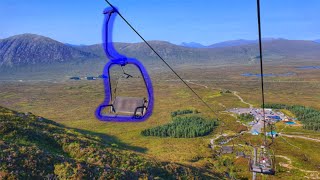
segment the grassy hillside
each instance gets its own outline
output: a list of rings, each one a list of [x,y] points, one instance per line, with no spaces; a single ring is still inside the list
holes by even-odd
[[[41,178],[84,179],[108,179],[112,178],[121,179],[136,179],[140,178],[147,179],[166,179],[189,178],[208,179],[216,176],[212,173],[206,174],[197,169],[171,163],[160,162],[126,150],[118,147],[118,145],[103,141],[100,137],[83,133],[78,130],[65,127],[52,121],[46,119],[29,113],[20,113],[1,107],[0,108],[0,179],[20,179]]]

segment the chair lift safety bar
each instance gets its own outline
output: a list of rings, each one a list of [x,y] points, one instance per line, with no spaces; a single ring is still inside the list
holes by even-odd
[[[113,24],[118,11],[114,6],[110,8],[106,8],[103,13],[105,17],[104,19],[103,34],[103,47],[106,55],[110,61],[106,64],[104,68],[102,77],[103,77],[105,92],[105,98],[103,102],[96,110],[95,114],[97,119],[102,121],[119,122],[138,122],[143,121],[149,118],[152,114],[154,102],[153,89],[151,80],[143,64],[136,59],[127,57],[118,53],[115,49],[113,45],[112,38]],[[129,64],[134,65],[140,72],[144,80],[145,87],[147,88],[148,98],[144,98],[143,102],[136,100],[140,98],[130,97],[115,97],[113,102],[112,93],[112,89],[110,79],[110,68],[113,66],[119,66],[123,67]],[[103,114],[103,110],[107,108],[108,110],[110,107],[110,113]],[[121,113],[124,109],[131,109],[131,112],[125,112],[128,114]]]

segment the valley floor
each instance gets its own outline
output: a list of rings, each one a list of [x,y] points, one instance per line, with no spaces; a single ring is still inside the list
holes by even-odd
[[[178,139],[174,138],[145,137],[140,134],[142,130],[171,122],[170,113],[176,110],[193,108],[199,110],[205,117],[218,118],[213,114],[180,82],[173,76],[156,74],[152,77],[155,93],[155,109],[152,117],[145,122],[137,123],[107,123],[98,121],[94,116],[95,109],[104,99],[104,88],[101,80],[93,81],[38,82],[0,82],[0,105],[9,108],[25,112],[31,112],[60,123],[66,126],[89,132],[125,148],[162,161],[169,161],[193,166],[223,173],[228,172],[238,178],[250,178],[252,174],[248,172],[247,159],[237,158],[234,154],[219,156],[209,147],[212,139],[219,140],[219,134],[224,134],[229,137],[238,136],[225,145],[235,144],[236,150],[251,153],[245,145],[247,141],[257,146],[261,143],[262,137],[244,133],[239,136],[240,131],[248,130],[246,126],[239,123],[235,117],[225,111],[230,108],[241,107],[245,108],[261,106],[260,82],[258,78],[241,76],[240,74],[251,71],[257,67],[242,66],[244,67],[195,68],[185,68],[178,71],[190,85],[217,113],[223,125],[207,136],[189,139],[185,138]],[[294,179],[313,178],[320,177],[314,173],[320,171],[320,157],[317,152],[320,147],[320,143],[315,140],[320,139],[320,133],[305,130],[300,127],[287,127],[282,131],[283,137],[277,138],[272,147],[276,155],[277,176],[267,178],[275,179],[288,178]],[[307,71],[295,70],[293,66],[281,66],[273,69],[274,73],[292,71],[297,71],[299,76],[289,77],[266,77],[266,101],[274,103],[299,104],[320,109],[320,88],[319,81],[320,73],[314,74]],[[285,125],[278,125],[276,129],[283,129]],[[226,90],[232,92],[227,94]]]

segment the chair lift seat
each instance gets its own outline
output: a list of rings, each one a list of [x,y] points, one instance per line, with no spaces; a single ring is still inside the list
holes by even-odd
[[[146,102],[145,98],[135,97],[125,97],[117,96],[114,101],[113,104],[113,109],[115,113],[119,114],[137,115],[142,116],[145,112],[146,106]],[[136,110],[136,114],[135,113]]]

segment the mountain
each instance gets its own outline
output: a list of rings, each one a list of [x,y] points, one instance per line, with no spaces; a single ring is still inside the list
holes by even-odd
[[[259,63],[259,50],[257,44],[251,44],[236,46],[216,48],[191,48],[175,45],[168,42],[160,41],[149,41],[150,44],[172,67],[177,68],[182,66],[203,65],[201,66],[232,65],[246,65]],[[0,68],[0,81],[21,80],[44,80],[48,81],[65,80],[73,76],[97,76],[101,74],[103,68],[108,60],[105,56],[101,43],[96,45],[72,47],[78,51],[90,54],[94,54],[97,58],[84,61],[72,60],[61,63],[55,63],[44,65],[31,64],[31,65],[22,67]],[[311,64],[318,63],[320,55],[320,44],[312,41],[294,40],[277,39],[263,42],[263,48],[264,62],[272,65],[287,64],[295,65],[302,62]],[[144,43],[115,43],[115,48],[121,53],[129,57],[135,58],[139,60],[148,68],[149,72],[157,72],[167,70],[164,64],[148,46]]]
[[[196,64],[209,62],[218,63],[222,63],[235,60],[234,58],[238,59],[243,56],[247,56],[248,51],[243,51],[241,47],[233,48],[211,48],[192,48],[181,46],[176,45],[165,41],[147,41],[158,53],[162,57],[171,64],[176,64],[187,63]],[[159,59],[153,51],[144,43],[140,42],[141,43],[114,43],[115,47],[119,53],[124,54],[128,57],[133,57],[138,59],[146,63],[155,61],[159,61]],[[78,47],[79,50],[87,52],[93,53],[102,57],[106,58],[101,44],[95,44],[97,45],[84,46]]]
[[[181,43],[180,47],[181,46],[193,48],[204,48],[207,47],[199,43],[193,42],[188,42],[190,43],[185,42]]]
[[[211,63],[209,64],[244,63],[251,63],[256,62],[259,52],[258,46],[255,40],[251,41],[235,40],[237,41],[230,41],[226,47],[222,47],[214,46],[217,48],[191,48],[175,45],[168,42],[160,41],[149,41],[150,45],[165,59],[172,64],[204,64]],[[320,44],[311,41],[297,40],[275,39],[263,39],[263,52],[266,61],[274,62],[293,61],[312,59],[313,60],[317,59],[320,55]],[[115,48],[121,53],[129,57],[134,57],[139,59],[146,63],[153,61],[159,61],[158,57],[157,57],[145,43],[115,43]],[[105,57],[103,50],[101,45],[97,44],[95,45],[78,47],[79,50],[96,54],[101,57]],[[230,45],[234,44],[234,47]],[[235,45],[236,44],[242,44],[240,45]]]
[[[313,41],[319,43],[320,43],[320,39],[316,40]]]
[[[3,66],[8,67],[25,65],[30,64],[45,64],[57,62],[62,62],[71,61],[75,59],[84,59],[97,57],[94,54],[86,52],[81,51],[75,48],[49,38],[43,36],[31,34],[22,34],[3,39],[0,40],[0,67]]]
[[[255,40],[248,40],[240,39],[238,40],[225,41],[223,42],[217,43],[207,46],[209,48],[216,48],[227,47],[238,46],[243,45],[254,44],[258,42]]]
[[[113,142],[109,138],[103,139],[108,135],[100,136],[91,134],[97,134],[66,127],[47,119],[28,113],[22,113],[0,107],[0,179],[193,179],[197,176],[200,179],[212,179],[214,176],[221,180],[221,175],[191,167],[165,162],[160,162],[151,158],[124,148],[117,141]]]
[[[77,62],[87,62],[86,68],[90,66],[90,69],[95,69],[99,67],[107,61],[101,44],[85,46],[73,46],[64,44],[46,37],[29,34],[24,34],[0,40],[0,67],[13,67],[25,64],[34,66],[40,64],[51,64],[55,62],[62,64],[71,63],[76,64],[73,68],[77,69]],[[236,40],[219,43],[205,48],[193,48],[176,45],[165,41],[149,41],[149,43],[170,65],[193,64],[244,64],[257,63],[259,53],[258,46],[255,40]],[[320,55],[320,44],[312,41],[277,39],[270,38],[268,39],[263,39],[263,50],[265,61],[278,63],[285,62],[301,61],[302,59],[305,61],[309,59],[316,60]],[[136,58],[147,64],[153,64],[156,62],[162,63],[156,55],[144,42],[139,43],[114,43],[117,50],[128,57]],[[78,61],[80,60],[89,60],[91,61]],[[99,65],[95,65],[98,61]],[[91,60],[96,58],[96,61]]]
[[[65,43],[65,45],[74,47],[85,46],[84,44],[78,44],[80,45],[75,44]]]
[[[148,41],[149,44],[165,59],[174,64],[178,63],[187,62],[193,62],[197,63],[197,61],[204,60],[209,58],[207,53],[200,48],[191,48],[180,46],[164,41]],[[141,43],[114,43],[115,47],[121,54],[125,54],[128,57],[133,57],[142,61],[145,63],[151,63],[155,61],[159,61],[159,59],[153,51],[144,43],[140,42]],[[78,47],[79,50],[95,54],[106,59],[103,49],[101,44],[97,44],[95,45]]]
[[[237,46],[253,44],[257,44],[258,42],[258,40],[251,40],[239,39],[237,40],[233,40],[221,42],[207,46],[207,48],[215,48],[228,47]],[[264,43],[276,40],[286,40],[284,39],[278,38],[280,39],[272,38],[263,38],[262,41]]]

